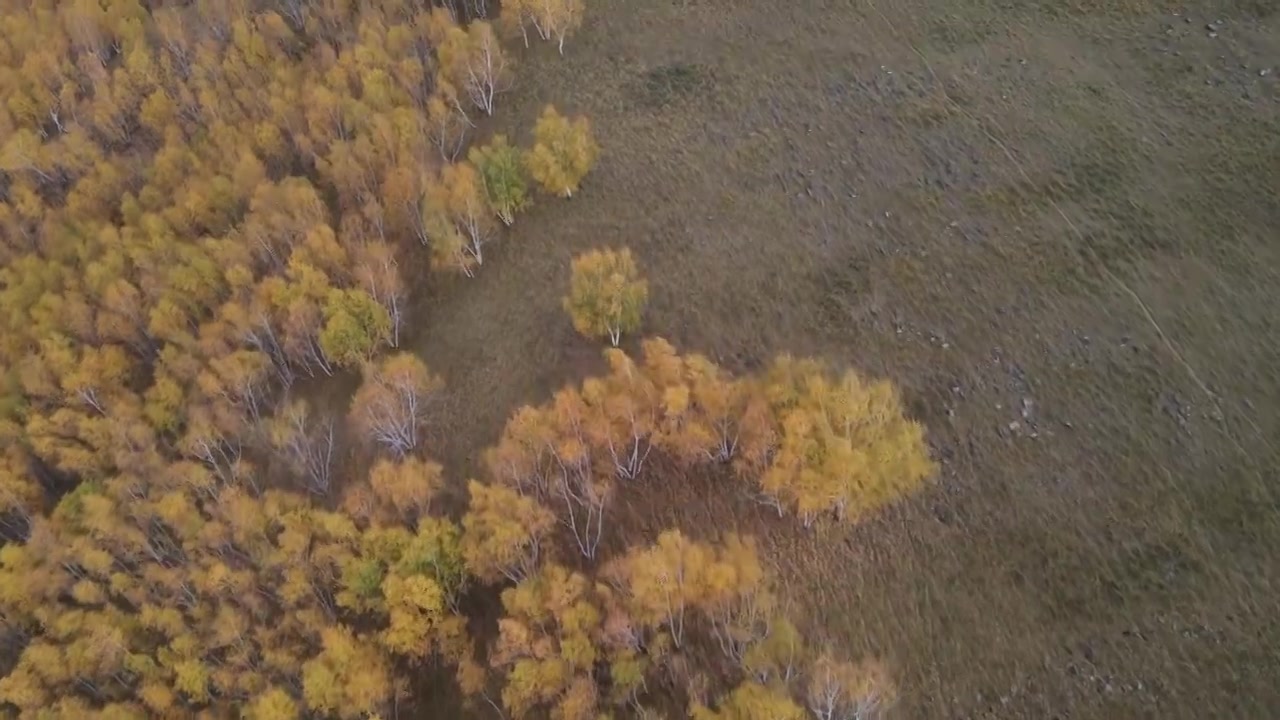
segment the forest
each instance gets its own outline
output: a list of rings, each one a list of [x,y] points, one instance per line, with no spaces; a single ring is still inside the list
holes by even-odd
[[[637,338],[651,283],[627,248],[602,246],[575,259],[563,300],[566,322],[602,349],[607,369],[515,410],[471,477],[451,477],[432,456],[432,429],[450,421],[436,400],[451,378],[435,373],[403,341],[420,330],[411,299],[438,274],[479,275],[530,203],[565,203],[564,213],[593,212],[577,192],[601,154],[589,118],[559,112],[549,97],[526,146],[486,129],[527,52],[569,53],[586,11],[582,0],[451,1],[303,0],[3,0],[0,39],[0,619],[1,710],[19,718],[245,718],[612,717],[851,720],[880,717],[897,693],[890,668],[799,632],[755,538],[728,531],[708,541],[668,528],[639,543],[614,535],[622,488],[642,490],[655,473],[706,472],[805,529],[856,521],[923,486],[936,471],[924,434],[893,385],[823,361],[783,355],[754,372],[735,372],[657,337]],[[346,384],[354,388],[341,413],[316,400]],[[467,500],[446,503],[447,487]]]

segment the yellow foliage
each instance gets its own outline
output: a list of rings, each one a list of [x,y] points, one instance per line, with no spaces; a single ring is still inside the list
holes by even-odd
[[[547,105],[534,128],[535,143],[525,156],[525,163],[532,177],[549,193],[571,198],[585,176],[594,166],[599,154],[599,148],[592,136],[589,121],[584,117],[569,119],[559,114],[553,106]]]
[[[929,457],[922,426],[906,418],[897,391],[888,381],[867,382],[851,371],[835,379],[820,364],[782,357],[773,365],[766,379],[766,393],[777,417],[778,441],[772,458],[762,470],[761,487],[782,506],[791,507],[809,524],[821,513],[832,511],[850,522],[918,488],[935,469]]]
[[[504,487],[482,484],[473,480],[468,483],[470,498],[468,511],[463,520],[462,552],[470,572],[488,582],[494,582],[503,577],[518,581],[531,573],[539,557],[541,542],[554,526],[554,515],[535,500]]]
[[[717,709],[713,711],[696,704],[691,711],[692,720],[807,720],[807,715],[781,688],[769,687],[752,682],[746,682],[736,688],[727,697],[722,699]]]
[[[634,259],[629,249],[617,250],[593,250],[573,258],[570,291],[562,302],[576,330],[585,336],[593,338],[608,338],[613,346],[617,346],[622,334],[633,332],[639,328],[643,310],[648,297],[648,283],[641,278]]]

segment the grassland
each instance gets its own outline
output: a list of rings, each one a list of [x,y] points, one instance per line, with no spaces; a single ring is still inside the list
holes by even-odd
[[[576,337],[559,305],[573,253],[599,245],[628,245],[648,270],[653,294],[645,331],[743,370],[782,352],[817,355],[900,383],[943,468],[929,490],[854,528],[804,532],[756,512],[725,479],[664,476],[645,498],[624,498],[630,528],[675,521],[696,532],[740,525],[762,536],[810,635],[855,656],[868,652],[885,656],[902,686],[901,718],[1265,718],[1280,715],[1280,371],[1280,14],[1272,1],[1171,5],[1140,0],[844,0],[652,2],[593,0],[586,24],[560,59],[550,47],[522,54],[519,86],[506,97],[496,129],[519,135],[548,100],[592,119],[605,154],[578,198],[544,201],[518,222],[475,280],[435,280],[420,298],[415,346],[448,381],[450,396],[437,452],[461,477],[512,409],[598,367],[598,348]]]

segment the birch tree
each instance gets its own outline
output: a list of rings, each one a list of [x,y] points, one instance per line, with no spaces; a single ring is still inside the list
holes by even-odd
[[[896,690],[883,665],[874,661],[867,661],[860,664],[839,661],[825,653],[815,659],[807,673],[808,679],[805,696],[809,708],[817,720],[876,720],[882,717],[895,699]]]
[[[593,453],[585,424],[592,421],[591,410],[577,390],[566,388],[556,394],[547,406],[540,408],[523,407],[508,421],[498,445],[487,454],[486,460],[494,477],[500,482],[520,492],[533,495],[555,511],[584,557],[594,558],[606,525],[606,510],[615,490],[612,469],[607,466],[603,473]]]
[[[407,301],[407,292],[394,249],[388,242],[372,241],[358,247],[353,254],[355,266],[354,271],[355,280],[361,289],[384,307],[390,320],[391,330],[389,345],[394,348],[399,347],[401,329],[404,323]]]
[[[535,571],[542,553],[542,544],[555,526],[555,515],[535,500],[500,485],[487,485],[471,480],[468,485],[470,499],[467,512],[463,519],[462,552],[470,572],[486,582],[495,582],[503,578],[519,583]]]
[[[488,115],[493,113],[496,96],[510,88],[512,73],[509,62],[490,24],[486,20],[474,21],[465,29],[454,26],[448,30],[438,50],[441,66],[454,86],[462,89],[474,105]]]
[[[619,343],[622,335],[639,329],[644,307],[648,297],[648,284],[641,276],[629,248],[618,251],[608,249],[589,251],[573,259],[569,293],[562,301],[578,332],[589,338],[607,338],[615,348]]]
[[[472,276],[472,267],[483,264],[483,249],[496,231],[496,222],[485,196],[484,181],[471,163],[465,161],[444,166],[438,180],[429,183],[424,208],[424,220],[430,239],[433,255],[439,263],[458,267],[468,276]]]
[[[531,175],[548,193],[569,198],[578,188],[583,178],[594,166],[599,154],[599,148],[592,135],[589,121],[584,117],[571,119],[559,114],[553,106],[547,105],[536,124],[534,130],[535,143],[525,155],[525,164]]]
[[[807,527],[821,514],[828,511],[850,522],[916,489],[935,469],[929,457],[922,426],[906,418],[897,390],[886,380],[868,382],[850,370],[837,378],[818,362],[779,358],[767,374],[765,390],[775,416],[777,441],[760,476],[760,486],[781,512],[788,507],[798,513]]]
[[[584,0],[511,0],[503,4],[500,20],[501,24],[509,30],[518,29],[524,41],[525,47],[529,45],[528,29],[531,25],[539,37],[545,41],[555,40],[559,51],[562,55],[565,39],[580,27],[584,12]]]
[[[401,352],[388,356],[379,363],[366,365],[362,382],[352,400],[349,418],[359,432],[397,457],[403,457],[418,446],[420,439],[420,427],[433,399],[443,386],[443,380],[429,372],[425,364],[413,354]]]
[[[471,148],[467,158],[479,171],[489,206],[505,225],[510,226],[514,221],[515,213],[521,211],[528,205],[527,186],[519,153],[517,149],[508,144],[506,136],[497,134],[488,145]]]
[[[332,419],[316,417],[305,400],[298,399],[287,403],[267,422],[267,433],[272,445],[286,460],[295,473],[301,477],[307,490],[318,495],[326,495],[331,485],[335,448],[335,431]]]

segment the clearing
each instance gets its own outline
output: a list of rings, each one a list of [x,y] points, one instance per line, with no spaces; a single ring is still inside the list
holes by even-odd
[[[856,528],[805,532],[756,512],[714,512],[735,499],[731,483],[677,479],[659,483],[679,503],[632,509],[670,522],[726,528],[737,522],[762,535],[809,632],[851,656],[882,654],[902,686],[901,718],[1273,717],[1280,706],[1280,453],[1280,312],[1280,12],[1265,0],[1175,6],[1149,0],[759,0],[663,2],[595,0],[562,59],[548,46],[521,52],[517,87],[503,99],[497,123],[522,139],[544,102],[591,118],[604,153],[573,201],[541,200],[500,242],[475,280],[440,278],[419,294],[414,345],[449,384],[448,422],[432,452],[461,477],[513,409],[600,368],[598,347],[577,337],[560,307],[572,254],[601,245],[631,246],[651,280],[652,297],[645,330],[741,371],[783,352],[818,355],[900,383],[944,470],[928,490]]]

